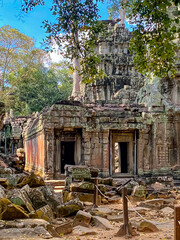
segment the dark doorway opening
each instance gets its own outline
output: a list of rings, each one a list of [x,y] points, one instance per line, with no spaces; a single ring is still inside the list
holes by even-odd
[[[121,166],[121,173],[128,173],[128,143],[126,142],[120,142],[119,145],[120,152]]]
[[[64,173],[65,171],[64,167],[66,166],[64,165],[75,165],[74,156],[75,142],[61,142],[61,173]]]

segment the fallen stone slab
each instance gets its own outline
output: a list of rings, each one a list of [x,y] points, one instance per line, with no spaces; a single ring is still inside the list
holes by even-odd
[[[28,216],[23,208],[14,204],[9,200],[5,198],[1,198],[3,199],[0,199],[0,220],[11,220],[25,218],[29,218],[29,216]]]
[[[81,226],[76,226],[73,228],[73,232],[71,232],[75,235],[80,235],[81,236],[86,235],[95,235],[98,233],[96,231],[90,228],[85,227]]]
[[[59,237],[63,235],[71,233],[73,229],[73,222],[71,221],[72,222],[68,222],[60,224],[61,225],[51,224],[47,225],[46,229],[47,229],[50,234],[54,237]]]
[[[39,177],[41,176],[35,175],[34,173],[30,173],[32,174],[28,176],[22,176],[18,181],[17,187],[21,188],[26,185],[28,184],[30,187],[35,188],[33,187],[45,186],[45,182],[44,182],[43,178]]]
[[[37,188],[43,193],[45,200],[46,201],[48,205],[50,205],[53,211],[55,211],[58,205],[59,205],[63,204],[63,200],[62,193],[54,193],[54,190],[52,186],[50,185],[45,185],[47,186],[42,186]]]
[[[80,210],[83,210],[84,206],[83,208],[83,203],[80,201],[76,199],[75,200],[71,200],[63,205],[59,205],[56,209],[57,217],[64,217],[74,215]]]
[[[16,205],[23,207],[25,209],[30,212],[34,211],[34,209],[32,205],[33,205],[29,197],[29,196],[25,190],[21,189],[14,189],[7,192],[9,193],[7,195],[9,200]]]
[[[76,192],[72,192],[71,194],[71,198],[79,198],[80,201],[85,202],[92,202],[93,204],[94,200],[94,194],[86,193]],[[101,197],[99,194],[98,197],[97,202],[99,206],[101,203]]]
[[[168,206],[173,206],[174,200],[175,202],[174,198],[164,199],[165,198],[161,198],[157,199],[147,200],[145,201],[140,203],[139,206],[141,207],[145,207],[153,209],[161,209]]]
[[[75,218],[74,221],[73,225],[75,226],[79,226],[77,225],[88,227],[90,223],[92,216],[91,214],[83,211],[79,210],[77,213]]]
[[[138,231],[143,232],[156,232],[160,230],[158,229],[157,226],[150,222],[144,221],[142,222],[141,222],[139,226],[137,228]]]
[[[42,219],[15,219],[17,220],[9,221],[1,221],[0,219],[0,227],[1,225],[0,229],[7,228],[33,228],[39,226],[41,226],[45,228],[46,228],[48,224],[49,226],[49,222],[46,221]]]
[[[105,230],[109,230],[113,229],[113,227],[107,219],[97,216],[94,216],[93,219],[92,224],[95,226]]]
[[[173,209],[170,207],[164,207],[166,208],[162,208],[160,211],[166,214],[173,214],[174,213],[174,209]]]
[[[41,226],[37,226],[39,227],[31,228],[21,228],[23,229],[16,228],[0,229],[0,235],[1,240],[4,239],[12,239],[16,238],[18,239],[22,238],[22,237],[27,239],[28,238],[44,238],[48,239],[52,238],[51,234],[43,227]]]
[[[31,212],[29,215],[30,218],[37,219],[43,219],[49,222],[51,222],[54,218],[54,214],[50,206],[48,205],[45,206],[39,209],[34,212]]]
[[[121,215],[108,215],[107,218],[109,221],[122,222],[123,220],[123,214],[119,214]]]
[[[36,210],[46,205],[47,205],[47,203],[42,192],[38,189],[37,188],[33,188],[33,190],[32,188],[29,194],[31,201],[33,205],[33,206]]]

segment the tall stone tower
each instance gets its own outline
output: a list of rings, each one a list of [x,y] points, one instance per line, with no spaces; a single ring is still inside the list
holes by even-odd
[[[84,98],[85,102],[91,102],[100,101],[129,104],[134,102],[137,95],[138,90],[143,86],[144,79],[141,75],[136,72],[133,64],[133,60],[129,50],[129,42],[131,38],[131,32],[127,29],[126,29],[124,24],[119,24],[113,20],[104,21],[107,25],[107,30],[105,36],[100,36],[95,50],[101,60],[101,62],[98,68],[103,69],[106,75],[103,79],[95,80],[97,81],[91,84],[87,84],[85,88],[85,94]]]

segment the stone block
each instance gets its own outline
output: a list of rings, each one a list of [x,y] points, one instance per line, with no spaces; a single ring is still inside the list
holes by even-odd
[[[88,227],[90,223],[92,217],[91,214],[83,211],[79,210],[77,213],[75,218],[74,221],[73,225],[75,226],[79,226],[77,225]]]
[[[138,231],[143,232],[156,232],[160,230],[153,224],[154,223],[148,222],[142,221],[144,222],[141,222],[137,229]]]
[[[29,215],[30,218],[41,219],[43,219],[49,222],[51,222],[54,218],[54,214],[52,210],[49,205],[47,205],[43,207],[34,212],[31,212]]]
[[[77,179],[90,179],[91,177],[90,169],[79,166],[75,167],[72,169],[72,178]]]
[[[9,200],[5,198],[1,198],[3,199],[0,199],[0,220],[8,220],[21,219],[28,218],[28,216],[23,208],[14,204]]]
[[[93,204],[94,200],[94,194],[85,193],[73,192],[72,195],[73,198],[74,196],[79,198],[80,201],[85,202],[92,202]],[[101,197],[102,196],[98,195],[98,205],[102,204],[101,203]]]
[[[113,227],[107,219],[97,216],[94,216],[93,219],[93,225],[100,228],[105,230],[109,230],[113,229]]]

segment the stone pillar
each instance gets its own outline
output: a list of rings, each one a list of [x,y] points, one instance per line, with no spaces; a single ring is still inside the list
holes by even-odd
[[[54,174],[54,154],[55,156],[54,151],[54,131],[52,130],[46,130],[46,155],[45,170],[45,174],[46,174],[48,178],[52,179]]]
[[[109,176],[110,172],[110,160],[109,155],[110,157],[109,149],[110,151],[109,146],[109,129],[108,131],[104,131],[102,135],[102,157],[101,161],[103,161],[103,176]]]

